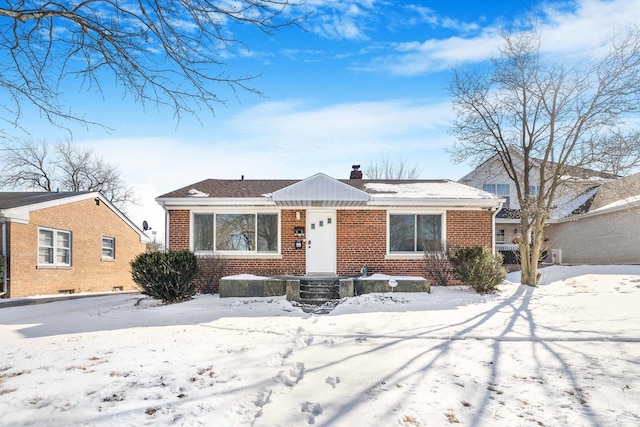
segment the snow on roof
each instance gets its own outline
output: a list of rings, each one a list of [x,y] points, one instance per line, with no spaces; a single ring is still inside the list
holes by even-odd
[[[369,183],[365,184],[366,192],[375,192],[374,197],[381,195],[385,197],[412,198],[438,198],[461,199],[493,199],[498,197],[492,194],[466,185],[451,181],[434,182],[400,183],[396,184],[388,183]]]
[[[591,189],[574,197],[573,193],[555,198],[555,207],[552,208],[550,212],[550,218],[555,219],[560,219],[568,216],[582,206],[592,197],[598,192],[598,186]]]
[[[592,211],[590,212],[597,212],[609,209],[623,206],[627,205],[631,205],[635,203],[640,202],[640,195],[635,195],[637,196],[634,196],[623,199],[618,200],[614,202],[608,204]]]
[[[189,190],[188,193],[190,197],[209,197],[210,195],[211,194],[207,193],[201,191],[194,188],[193,188]]]

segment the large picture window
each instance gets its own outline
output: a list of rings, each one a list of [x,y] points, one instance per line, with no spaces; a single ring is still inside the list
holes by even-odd
[[[38,230],[38,265],[64,266],[71,266],[71,233],[67,231],[42,228]]]
[[[425,247],[433,247],[441,243],[442,239],[442,215],[436,214],[391,214],[389,217],[389,253],[414,253],[424,251]]]
[[[193,239],[194,251],[217,251],[273,253],[278,251],[278,236],[279,229],[278,214],[256,213],[222,213],[220,214],[194,214]]]

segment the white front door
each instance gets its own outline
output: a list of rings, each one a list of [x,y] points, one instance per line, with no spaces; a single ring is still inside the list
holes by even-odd
[[[307,274],[336,274],[336,211],[307,211],[306,260]]]

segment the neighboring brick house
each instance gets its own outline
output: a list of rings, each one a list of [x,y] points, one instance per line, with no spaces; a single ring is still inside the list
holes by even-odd
[[[640,264],[640,173],[613,180],[598,186],[590,197],[576,213],[550,221],[545,233],[548,238],[547,244],[555,255],[555,259],[550,259],[549,262],[577,264]]]
[[[97,192],[0,192],[0,254],[7,259],[7,270],[2,280],[2,297],[18,297],[64,293],[89,292],[138,289],[131,277],[129,262],[138,254],[145,250],[147,236],[105,198]]]
[[[166,212],[166,247],[174,250],[188,249],[199,255],[216,254],[226,260],[225,275],[249,274],[268,276],[332,275],[357,277],[365,264],[370,273],[425,276],[424,243],[452,241],[457,245],[475,245],[493,247],[493,218],[504,200],[492,194],[447,180],[363,180],[355,167],[350,180],[338,180],[321,173],[303,180],[205,180],[162,195],[156,199]]]

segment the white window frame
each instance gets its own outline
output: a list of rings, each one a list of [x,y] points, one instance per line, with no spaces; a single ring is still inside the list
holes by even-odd
[[[510,184],[498,183],[486,183],[482,185],[482,190],[496,195],[502,197],[506,199],[504,205],[503,203],[503,208],[510,208],[510,196],[511,188]],[[501,189],[499,191],[499,185]]]
[[[224,209],[216,209],[215,211],[207,210],[191,210],[190,215],[190,239],[189,246],[196,255],[209,255],[214,254],[221,255],[233,258],[242,257],[256,257],[261,258],[273,256],[281,256],[281,243],[282,235],[281,212],[273,209],[230,209],[226,208]],[[258,252],[256,243],[256,249],[251,251],[216,250],[217,245],[216,238],[217,216],[227,214],[252,214],[256,216],[255,226],[256,240],[257,238],[257,214],[277,215],[277,246],[276,251],[268,252]],[[213,250],[195,250],[195,221],[194,219],[195,215],[213,215]]]
[[[444,244],[446,244],[446,210],[436,210],[428,209],[430,210],[414,209],[395,209],[387,211],[386,224],[386,259],[420,259],[424,257],[424,251],[418,251],[404,252],[396,251],[392,252],[390,249],[391,239],[391,224],[390,217],[394,215],[437,215],[441,217],[441,232],[440,241]]]
[[[506,242],[506,230],[504,229],[496,229],[495,232],[495,243],[498,244],[505,244]]]
[[[104,260],[115,260],[116,248],[116,239],[113,237],[106,236],[102,236],[101,242],[101,259]],[[110,240],[112,243],[111,247],[107,246],[105,246],[105,240]],[[105,250],[111,251],[111,255],[105,255]]]
[[[37,266],[48,267],[70,267],[72,264],[72,234],[70,230],[64,230],[45,227],[38,227],[37,261]],[[40,241],[40,235],[41,231],[51,232],[53,236],[52,241],[53,246],[42,247]],[[41,262],[40,256],[40,252],[42,248],[52,249],[52,262]],[[68,236],[69,245],[67,248],[58,246],[58,234],[67,234]],[[57,261],[57,254],[59,250],[64,250],[68,251],[68,263],[60,262]]]

